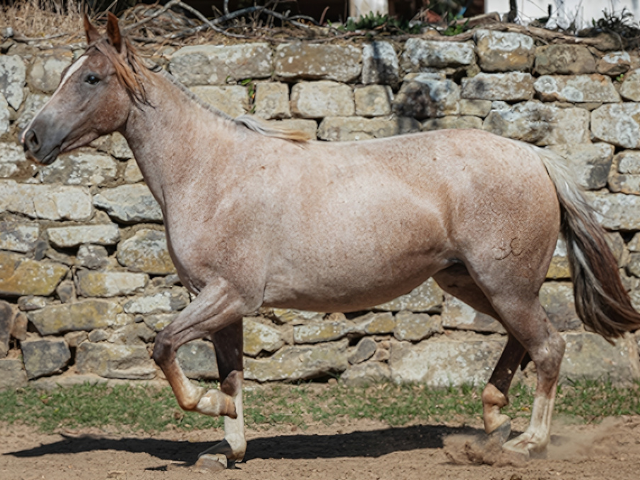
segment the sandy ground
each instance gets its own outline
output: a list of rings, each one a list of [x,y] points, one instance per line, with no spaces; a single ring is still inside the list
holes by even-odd
[[[198,472],[193,465],[198,453],[223,436],[220,430],[190,432],[170,431],[151,436],[143,434],[119,434],[94,428],[48,435],[39,433],[32,427],[0,425],[0,480],[36,480],[109,479],[122,480],[215,478],[222,479],[391,479],[541,480],[546,479],[640,479],[640,417],[606,419],[601,425],[564,425],[554,422],[552,443],[545,458],[532,459],[527,462],[503,457],[487,447],[479,447],[479,438],[483,438],[480,425],[468,426],[451,424],[418,425],[392,428],[367,420],[332,426],[316,425],[303,431],[294,427],[279,427],[268,430],[248,431],[248,451],[245,462],[238,464],[236,469],[214,472]],[[521,430],[527,425],[521,422],[514,424],[514,429]]]

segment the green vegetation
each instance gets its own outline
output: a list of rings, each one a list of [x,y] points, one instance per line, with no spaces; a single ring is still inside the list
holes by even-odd
[[[305,429],[309,424],[320,422],[328,424],[347,419],[376,419],[395,426],[419,422],[478,422],[481,417],[480,387],[461,387],[442,389],[432,389],[419,385],[398,385],[387,383],[363,388],[346,388],[336,384],[272,385],[246,388],[245,393],[245,415],[247,426],[254,428],[264,428],[276,425],[295,425]],[[50,392],[44,392],[31,388],[0,392],[0,422],[31,424],[47,433],[60,428],[103,427],[108,425],[126,430],[141,430],[150,432],[174,428],[189,430],[222,426],[222,420],[182,411],[178,406],[169,388],[161,389],[125,386],[84,385]],[[606,416],[629,415],[640,415],[640,382],[629,388],[616,387],[607,382],[579,382],[569,386],[559,387],[555,413],[572,418],[577,422],[594,422]],[[518,385],[511,389],[511,404],[504,411],[511,417],[528,417],[533,399],[532,391],[528,386]]]
[[[353,32],[357,30],[373,30],[394,33],[407,33],[416,34],[421,32],[421,23],[412,24],[408,21],[403,19],[399,19],[376,13],[371,12],[366,15],[362,16],[355,20],[351,18],[348,19],[344,26],[339,28],[345,31]]]

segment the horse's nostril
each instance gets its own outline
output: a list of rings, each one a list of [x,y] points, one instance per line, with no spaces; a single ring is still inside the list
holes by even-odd
[[[36,134],[33,130],[29,130],[25,135],[25,145],[27,149],[34,153],[38,151],[40,147],[39,139],[38,138]]]

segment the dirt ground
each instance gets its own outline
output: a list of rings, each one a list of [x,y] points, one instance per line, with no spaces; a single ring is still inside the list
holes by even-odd
[[[417,425],[393,428],[367,420],[332,426],[316,425],[304,430],[288,427],[247,432],[248,450],[245,462],[238,464],[236,469],[217,472],[198,472],[193,465],[198,453],[223,436],[221,429],[192,432],[170,431],[155,435],[121,434],[95,429],[43,434],[31,427],[0,425],[0,480],[32,480],[113,479],[117,480],[196,479],[215,477],[219,479],[354,479],[461,479],[482,480],[611,479],[640,479],[640,417],[606,419],[601,425],[564,425],[554,421],[552,443],[545,457],[523,462],[519,459],[506,459],[486,446],[481,447],[478,439],[483,438],[480,425],[469,426],[450,424]],[[526,426],[522,420],[513,425],[516,432]]]

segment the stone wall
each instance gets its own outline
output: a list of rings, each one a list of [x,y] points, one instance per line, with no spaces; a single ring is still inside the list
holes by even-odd
[[[328,141],[360,140],[440,128],[477,128],[547,147],[563,156],[601,214],[626,285],[636,305],[640,307],[640,219],[640,102],[640,58],[634,52],[604,52],[578,45],[541,45],[521,34],[477,30],[474,41],[459,43],[412,38],[403,43],[382,40],[363,44],[251,43],[164,48],[154,58],[201,98],[233,116],[250,112],[268,121],[309,132],[311,136]],[[32,50],[15,43],[0,60],[0,389],[24,385],[116,380],[163,380],[149,356],[155,335],[192,300],[176,275],[167,251],[160,209],[152,197],[123,138],[116,133],[40,169],[25,160],[17,135],[54,91],[63,69],[82,51],[73,47]],[[266,309],[244,320],[245,378],[261,382],[303,380],[339,374],[346,383],[386,379],[421,382],[436,386],[486,381],[506,339],[499,323],[444,294],[431,279],[409,294],[365,312],[350,315]],[[608,378],[621,383],[640,377],[637,338],[629,335],[613,346],[585,330],[575,314],[564,246],[559,242],[541,296],[551,320],[568,342],[562,378]],[[179,349],[179,360],[192,379],[216,379],[217,371],[212,343],[200,339]]]

